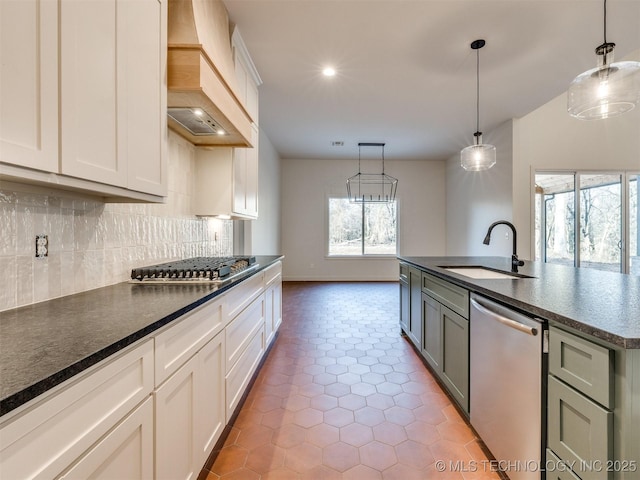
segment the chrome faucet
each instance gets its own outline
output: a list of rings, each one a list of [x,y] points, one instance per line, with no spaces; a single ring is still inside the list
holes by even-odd
[[[517,273],[518,269],[518,266],[524,266],[524,261],[518,259],[516,251],[517,243],[517,235],[515,227],[512,223],[506,221],[500,220],[502,221],[497,221],[491,224],[483,241],[483,244],[489,245],[490,241],[491,233],[494,227],[498,225],[503,224],[507,226],[512,230],[513,234],[513,250],[511,264],[512,266],[511,271]]]

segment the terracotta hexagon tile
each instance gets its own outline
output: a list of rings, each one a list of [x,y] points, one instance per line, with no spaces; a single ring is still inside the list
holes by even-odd
[[[324,412],[324,423],[337,427],[341,427],[353,422],[354,422],[354,413],[350,410],[345,409],[340,407],[335,408]]]
[[[393,399],[396,405],[409,409],[415,409],[423,405],[422,399],[418,396],[404,392],[394,396]]]
[[[270,428],[276,430],[284,425],[293,423],[295,414],[295,412],[290,411],[283,408],[278,408],[262,415],[261,424]]]
[[[327,372],[313,376],[313,382],[320,385],[328,385],[332,384],[336,382],[337,376],[332,374],[326,373]]]
[[[360,447],[374,440],[372,429],[370,427],[356,423],[352,423],[340,428],[340,441],[356,447]]]
[[[357,410],[367,405],[365,397],[351,393],[338,398],[338,402],[340,407],[351,410]]]
[[[361,463],[380,471],[384,470],[397,463],[398,460],[394,448],[380,442],[374,441],[362,446],[359,450]]]
[[[366,401],[367,405],[376,408],[380,410],[384,410],[391,407],[395,405],[395,403],[392,396],[387,395],[379,393],[378,394],[376,389],[376,393],[367,396]]]
[[[207,475],[204,480],[219,480],[220,478],[220,476],[211,472],[207,472]]]
[[[265,383],[272,385],[278,385],[283,384],[290,383],[290,376],[279,373],[275,373],[266,377],[264,380]]]
[[[309,470],[322,463],[322,449],[319,447],[307,442],[304,442],[287,450],[285,460],[285,466],[299,473],[302,473]]]
[[[212,472],[221,476],[232,472],[244,467],[249,453],[247,449],[235,445],[231,445],[222,449],[211,469]]]
[[[219,478],[222,480],[260,480],[260,475],[253,471],[247,468],[243,468],[228,474],[223,475]]]
[[[429,474],[424,471],[413,468],[401,463],[398,463],[383,472],[383,480],[429,480],[433,479],[442,480],[440,476],[437,473]]]
[[[339,428],[326,424],[322,423],[307,429],[306,441],[322,448],[339,441]]]
[[[281,397],[273,395],[260,395],[256,397],[251,406],[254,409],[259,411],[263,413],[279,408],[281,405],[283,400]]]
[[[298,393],[305,396],[309,397],[313,397],[317,395],[324,393],[325,389],[323,385],[313,384],[309,384],[298,387]]]
[[[467,424],[453,404],[449,404],[442,409],[443,414],[447,417],[448,421],[449,420],[457,423],[466,425]]]
[[[300,476],[297,472],[285,467],[280,467],[282,468],[277,468],[265,473],[266,474],[261,475],[261,480],[299,480]]]
[[[472,459],[471,455],[466,449],[464,445],[447,440],[441,439],[428,446],[436,462],[439,460],[447,462],[451,461],[470,462]]]
[[[412,440],[408,440],[395,447],[397,457],[400,463],[416,468],[423,469],[435,461],[433,456],[427,445],[422,444]]]
[[[377,391],[374,385],[362,382],[354,384],[350,386],[350,389],[353,394],[359,395],[365,397],[376,393]]]
[[[351,468],[342,474],[342,480],[382,480],[382,474],[378,471],[367,466],[363,465],[356,465],[355,467]]]
[[[340,397],[352,393],[349,385],[338,383],[333,383],[324,387],[324,393],[331,396]]]
[[[395,446],[403,442],[408,439],[405,429],[401,426],[394,423],[384,422],[373,427],[374,438],[378,441],[393,446]]]
[[[385,394],[393,396],[402,393],[403,389],[401,385],[400,385],[386,381],[377,385],[376,384],[376,388],[379,393]]]
[[[295,424],[299,425],[305,428],[309,428],[316,425],[323,423],[323,412],[312,408],[306,408],[297,412],[296,413],[294,419]]]
[[[401,385],[410,381],[409,376],[404,373],[398,372],[394,372],[386,374],[385,377],[387,381]]]
[[[428,466],[424,471],[424,479],[430,479],[432,478],[440,480],[465,480],[462,474],[452,469],[448,461],[444,461],[446,462],[437,468],[435,463]]]
[[[321,411],[325,411],[329,410],[338,406],[338,398],[334,396],[324,394],[320,394],[315,396],[311,397],[310,402],[311,407]]]
[[[340,472],[343,472],[355,466],[360,463],[359,453],[357,448],[342,442],[338,442],[328,446],[323,449],[323,455],[322,460],[323,464],[331,468]]]
[[[371,371],[372,372],[384,375],[393,371],[393,367],[389,365],[378,363],[376,363],[370,367]]]
[[[285,450],[272,444],[266,444],[250,451],[246,463],[246,467],[260,474],[264,474],[268,472],[284,465],[285,454]]]
[[[307,471],[306,471],[301,474],[301,480],[341,480],[342,477],[340,473],[335,470],[323,465],[319,465]]]
[[[436,426],[442,438],[457,443],[465,445],[475,439],[475,436],[469,427],[465,424],[452,421],[447,421]]]
[[[416,421],[404,427],[409,439],[428,445],[440,440],[441,438],[436,426],[420,421]]]
[[[297,373],[291,377],[291,384],[295,385],[300,386],[308,384],[313,383],[313,376],[305,373]]]
[[[405,426],[415,421],[415,417],[412,410],[408,409],[398,406],[394,406],[385,410],[384,411],[384,415],[387,421],[400,425]]]
[[[349,371],[349,367],[347,365],[343,365],[338,363],[324,367],[326,371],[326,373],[337,375],[343,374]]]
[[[274,432],[274,430],[263,425],[255,425],[241,430],[241,431],[235,443],[239,446],[248,449],[252,449],[262,445],[271,443]]]
[[[433,425],[437,425],[446,421],[448,421],[446,417],[439,406],[425,404],[421,406],[413,409],[413,413],[417,419],[422,421]]]
[[[282,407],[288,410],[296,412],[303,409],[310,407],[310,398],[306,396],[298,394],[294,394],[282,400]]]
[[[288,424],[273,432],[272,442],[276,445],[286,449],[291,448],[305,441],[306,431],[304,428],[294,424]]]
[[[370,372],[362,375],[362,381],[369,384],[374,385],[374,386],[382,383],[386,381],[385,376],[379,373]]]
[[[368,406],[354,412],[356,422],[372,427],[381,423],[385,420],[383,412],[381,410]]]

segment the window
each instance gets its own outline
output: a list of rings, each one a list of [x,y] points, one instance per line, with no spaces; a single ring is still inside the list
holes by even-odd
[[[347,198],[329,198],[328,233],[328,256],[396,255],[397,220],[397,209],[396,202],[382,203],[351,203]]]
[[[638,259],[638,221],[640,214],[637,198],[638,173],[614,173],[574,172],[568,173],[537,173],[535,178],[536,188],[535,215],[535,259],[551,263],[557,263],[640,275],[640,263]]]

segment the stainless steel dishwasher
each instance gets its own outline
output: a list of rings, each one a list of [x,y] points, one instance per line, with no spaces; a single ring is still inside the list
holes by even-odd
[[[544,477],[540,470],[543,461],[545,417],[543,411],[543,373],[546,363],[546,323],[519,313],[476,294],[472,294],[470,317],[470,422],[496,459],[491,468],[499,467],[513,480],[539,480]]]

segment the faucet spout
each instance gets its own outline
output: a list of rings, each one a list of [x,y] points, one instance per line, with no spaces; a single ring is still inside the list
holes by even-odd
[[[518,266],[523,266],[524,262],[518,259],[516,250],[517,248],[517,234],[515,226],[511,223],[507,221],[501,220],[495,222],[491,224],[483,241],[483,244],[489,245],[492,230],[498,225],[502,224],[507,226],[512,230],[513,236],[512,263],[512,272],[517,272]]]

